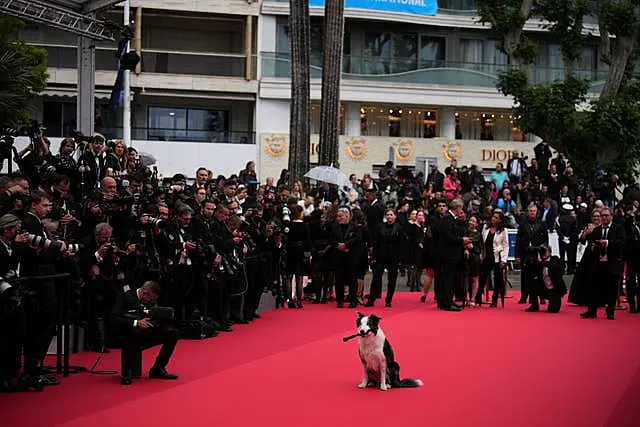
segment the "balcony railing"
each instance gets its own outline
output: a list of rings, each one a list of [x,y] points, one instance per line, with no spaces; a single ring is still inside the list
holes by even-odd
[[[343,61],[343,80],[367,80],[375,82],[404,83],[414,84],[495,87],[499,72],[509,70],[509,65],[482,63],[428,60],[412,58],[368,58],[346,55]],[[279,77],[286,78],[290,77],[290,55],[286,53],[263,52],[262,57],[262,77]],[[546,83],[562,79],[564,75],[564,70],[560,68],[534,67],[532,77],[534,83]],[[594,82],[594,86],[605,79],[606,71],[587,70],[578,70],[577,75],[584,78],[588,78]],[[311,78],[322,78],[321,59],[317,56],[312,56],[311,63]]]
[[[195,130],[172,129],[158,128],[149,128],[133,127],[131,130],[131,136],[133,140],[161,141],[173,141],[188,142],[211,143],[248,144],[256,144],[255,132],[241,131],[217,131]],[[122,138],[123,132],[122,127],[96,127],[96,132],[103,134],[108,139],[117,139]]]
[[[245,54],[178,51],[147,49],[142,51],[141,60],[142,72],[191,75],[215,76],[220,77],[246,77],[246,58]],[[41,43],[33,43],[46,49],[48,66],[52,68],[77,68],[77,47],[75,46]],[[118,63],[115,54],[115,50],[97,46],[95,54],[96,70],[117,70]],[[257,55],[254,55],[250,72],[251,79],[256,79],[256,65]]]

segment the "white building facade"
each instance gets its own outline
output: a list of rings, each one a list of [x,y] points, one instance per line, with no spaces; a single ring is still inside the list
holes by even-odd
[[[206,166],[217,174],[237,173],[250,160],[256,161],[260,178],[278,175],[288,162],[290,83],[288,24],[289,0],[254,2],[250,0],[207,0],[178,2],[167,0],[130,0],[137,26],[134,46],[142,56],[141,66],[132,76],[133,145],[158,157],[160,169],[166,176],[177,171],[192,175],[198,166]],[[347,0],[341,102],[340,167],[347,173],[371,173],[388,160],[423,171],[430,161],[445,165],[455,158],[459,163],[491,168],[517,150],[531,156],[536,137],[521,133],[511,112],[512,100],[500,94],[495,87],[498,73],[508,67],[508,58],[499,51],[490,31],[476,22],[473,3],[468,0],[440,0],[437,15],[429,16],[402,9],[403,2],[396,2],[394,11],[349,7],[365,0]],[[43,46],[49,51],[50,86],[36,105],[36,117],[44,123],[51,137],[67,136],[75,125],[75,37],[38,26],[29,26],[21,35],[27,42]],[[109,109],[108,97],[116,75],[115,46],[98,44],[96,51],[96,130],[111,138],[121,138],[121,112]],[[312,134],[311,162],[316,161],[320,113],[323,8],[315,6],[320,1],[311,0],[312,30]],[[538,83],[562,78],[563,68],[560,47],[541,29],[538,21],[531,20],[525,27],[540,46],[533,77]],[[606,67],[599,61],[597,28],[594,24],[579,67],[580,73],[592,79],[597,90]],[[117,9],[112,13],[114,21],[122,21]]]

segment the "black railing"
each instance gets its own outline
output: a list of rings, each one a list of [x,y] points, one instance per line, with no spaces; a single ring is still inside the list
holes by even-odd
[[[211,143],[250,144],[256,144],[255,132],[245,131],[217,131],[182,129],[146,128],[135,127],[131,129],[131,136],[133,140],[162,141],[173,141],[188,142]],[[108,139],[121,139],[123,133],[121,127],[96,127],[96,132],[103,134]]]

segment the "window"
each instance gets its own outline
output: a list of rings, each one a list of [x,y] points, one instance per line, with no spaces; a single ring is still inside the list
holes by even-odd
[[[46,129],[46,135],[52,137],[65,137],[70,136],[77,127],[76,121],[77,113],[76,103],[65,102],[47,101],[43,101],[43,125]]]
[[[229,142],[229,137],[230,112],[225,110],[213,110],[178,108],[149,106],[147,130],[149,140],[159,140],[163,141],[178,140],[209,142]]]
[[[373,106],[370,105],[361,107],[361,134],[364,136],[382,136],[397,137],[420,138],[431,138],[439,136],[438,119],[438,112],[434,109],[426,109],[423,107],[414,107],[408,106],[404,107],[394,106]]]
[[[439,63],[444,62],[446,58],[446,41],[444,37],[435,37],[424,35],[420,39],[420,68],[427,68],[435,66]]]
[[[460,42],[461,62],[469,65],[472,67],[480,65],[484,62],[484,40],[470,39],[461,39]]]
[[[509,111],[478,111],[462,110],[455,112],[455,120],[456,126],[455,133],[456,139],[473,140],[522,141],[523,137],[521,132],[514,126],[514,119]]]

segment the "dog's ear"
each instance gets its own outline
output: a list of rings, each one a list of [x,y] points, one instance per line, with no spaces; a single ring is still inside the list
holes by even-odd
[[[366,316],[363,313],[359,312],[357,312],[357,318],[360,319],[364,317]]]
[[[370,320],[375,324],[379,324],[381,318],[379,317],[374,314],[370,314],[369,317]]]

